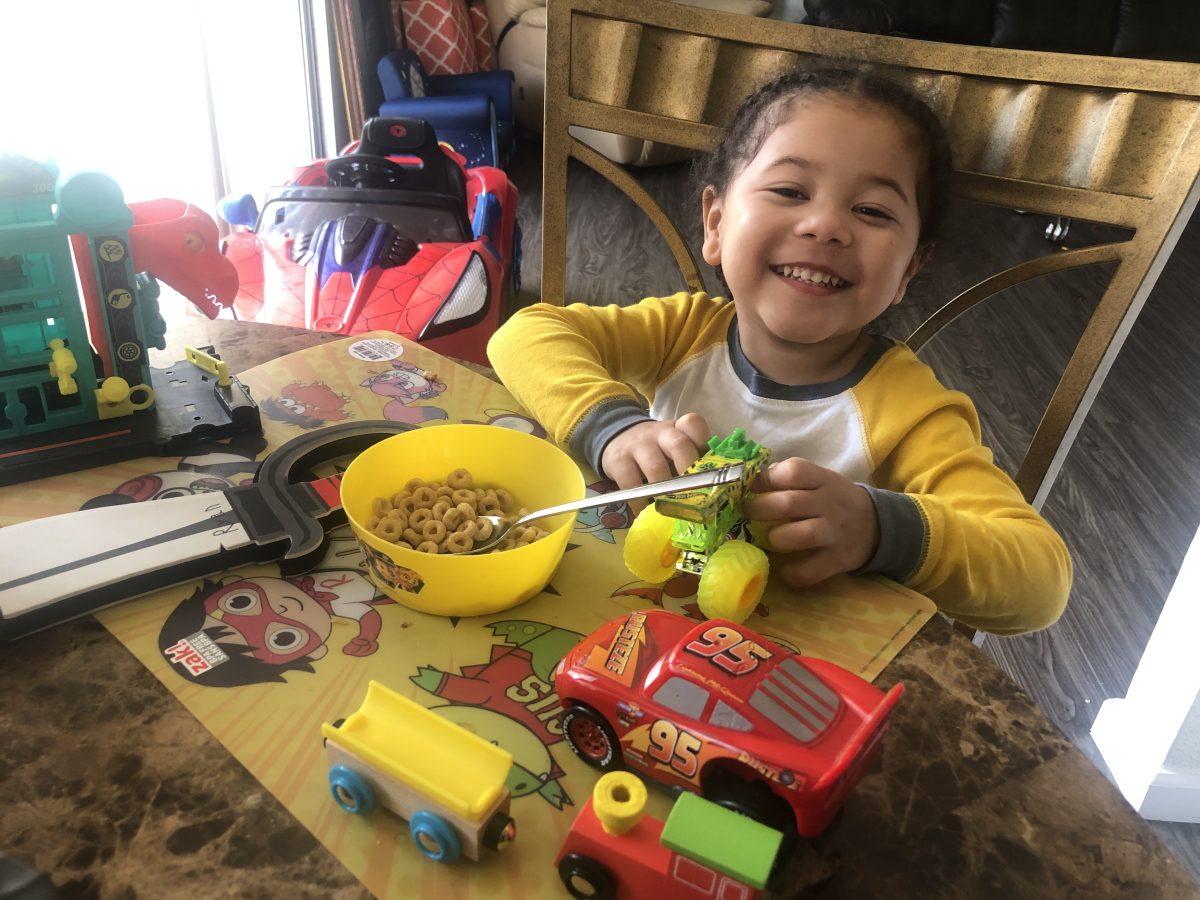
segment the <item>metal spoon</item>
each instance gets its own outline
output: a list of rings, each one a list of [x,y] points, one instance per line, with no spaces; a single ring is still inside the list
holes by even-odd
[[[704,487],[716,486],[736,481],[740,478],[745,467],[743,462],[734,465],[719,467],[637,487],[602,494],[532,512],[506,525],[502,521],[501,517],[493,515],[479,515],[479,519],[488,520],[493,526],[493,533],[489,539],[457,555],[473,555],[486,552],[498,545],[508,532],[517,527],[554,515],[625,501],[654,497]]]

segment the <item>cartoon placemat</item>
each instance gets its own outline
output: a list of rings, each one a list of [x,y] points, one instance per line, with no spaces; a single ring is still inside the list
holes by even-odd
[[[678,575],[662,586],[633,581],[621,562],[621,546],[632,515],[623,503],[582,512],[559,570],[543,593],[515,609],[485,617],[454,619],[426,615],[393,603],[374,588],[349,529],[337,530],[322,565],[303,576],[283,578],[275,565],[251,566],[102,611],[100,619],[272,793],[377,896],[529,897],[562,895],[551,861],[597,774],[577,760],[562,740],[561,708],[552,689],[552,670],[567,649],[599,624],[633,609],[660,606],[697,617],[695,576]],[[428,861],[415,851],[405,823],[383,811],[367,817],[347,815],[330,799],[319,725],[348,715],[360,706],[369,680],[378,680],[514,753],[509,779],[518,838],[505,852],[447,866]],[[380,332],[315,347],[255,368],[241,376],[262,406],[265,436],[272,448],[307,430],[351,420],[384,418],[426,427],[447,421],[488,423],[544,435],[502,386],[394,335]],[[803,594],[770,585],[748,625],[782,644],[874,678],[935,611],[931,601],[885,579],[841,577]],[[136,460],[5,489],[0,504],[0,524],[91,506],[138,502],[234,485],[252,476],[263,439],[244,439],[176,460]],[[664,816],[668,802],[652,791],[650,813]],[[585,469],[590,494],[610,488]],[[216,623],[228,626],[215,642],[201,630]]]

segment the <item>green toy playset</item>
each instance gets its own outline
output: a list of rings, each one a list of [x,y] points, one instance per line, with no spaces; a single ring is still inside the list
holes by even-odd
[[[165,324],[158,310],[159,277],[213,318],[237,294],[237,273],[219,252],[216,225],[205,213],[178,200],[156,200],[126,205],[120,186],[106,176],[90,171],[63,178],[54,166],[12,155],[0,157],[0,485],[140,455],[181,452],[195,443],[238,432],[260,430],[258,410],[238,380],[214,377],[219,360],[206,352],[161,372],[149,366],[148,347],[165,348]]]

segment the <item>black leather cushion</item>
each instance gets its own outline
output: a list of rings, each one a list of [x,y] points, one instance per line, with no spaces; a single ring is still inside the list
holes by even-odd
[[[1200,62],[1200,4],[1193,0],[1121,0],[1116,40],[1113,51],[1115,55],[1145,58]]]
[[[997,0],[994,29],[991,41],[993,46],[1099,55],[1111,54],[1117,25],[1119,0]]]
[[[850,30],[956,43],[989,44],[993,32],[994,0],[976,0],[948,2],[944,0],[805,0],[806,24]]]
[[[1200,62],[1200,0],[805,0],[806,23],[825,27],[948,42],[1053,51]]]

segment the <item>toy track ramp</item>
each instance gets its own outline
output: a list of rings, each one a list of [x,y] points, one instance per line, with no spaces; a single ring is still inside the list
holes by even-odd
[[[327,723],[323,727],[324,736],[371,765],[381,774],[399,781],[465,819],[478,819],[497,801],[512,763],[513,755],[375,681],[370,681],[364,703],[338,729]]]

